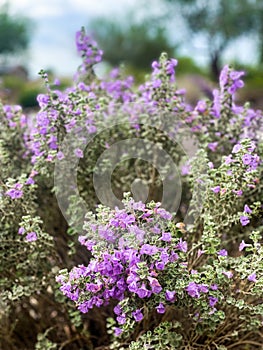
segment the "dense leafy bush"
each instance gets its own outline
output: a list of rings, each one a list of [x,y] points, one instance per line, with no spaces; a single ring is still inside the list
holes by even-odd
[[[263,301],[262,194],[262,113],[251,109],[249,105],[239,106],[235,104],[236,91],[243,86],[243,72],[237,72],[227,66],[222,71],[218,90],[214,90],[214,100],[199,101],[195,107],[185,104],[184,91],[176,89],[175,73],[177,62],[164,54],[152,64],[153,72],[146,82],[137,88],[133,87],[133,77],[125,77],[121,70],[115,69],[103,81],[96,78],[92,67],[102,59],[102,52],[93,40],[81,31],[77,33],[77,47],[83,61],[72,86],[63,92],[50,83],[46,72],[41,72],[48,92],[38,95],[39,111],[35,116],[25,116],[19,106],[1,106],[0,200],[1,216],[0,238],[1,242],[0,312],[1,336],[0,347],[7,349],[200,349],[260,349],[262,343]]]

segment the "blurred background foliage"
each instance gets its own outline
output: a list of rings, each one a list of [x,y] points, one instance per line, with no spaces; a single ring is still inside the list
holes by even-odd
[[[85,25],[95,38],[104,52],[104,66],[102,70],[104,72],[115,66],[122,64],[125,74],[132,74],[138,84],[144,81],[145,75],[150,73],[152,61],[158,58],[161,52],[167,52],[170,57],[176,57],[179,61],[177,73],[179,87],[188,89],[189,101],[193,102],[204,95],[209,97],[214,84],[218,78],[220,70],[225,63],[231,64],[236,68],[246,71],[246,86],[240,93],[240,100],[251,100],[255,107],[263,108],[262,94],[263,87],[263,0],[156,0],[152,3],[142,0],[138,7],[128,8],[122,15],[116,18],[106,17],[97,17],[79,25]],[[37,108],[36,95],[44,90],[40,80],[30,81],[25,66],[23,75],[15,69],[10,69],[8,63],[11,57],[26,53],[33,35],[32,28],[38,25],[30,19],[22,16],[13,16],[10,12],[10,7],[7,2],[0,7],[0,98],[7,102],[18,103],[27,108]],[[252,55],[257,57],[256,63],[244,65],[237,56],[233,62],[226,61],[225,54],[232,47],[237,47],[243,38],[254,45],[256,51]],[[196,58],[200,47],[208,63],[205,67]],[[71,77],[59,77],[63,82],[62,87],[70,86]],[[186,55],[184,50],[186,46],[193,48],[190,55]],[[153,4],[160,10],[150,11]],[[50,72],[55,76],[55,72]]]

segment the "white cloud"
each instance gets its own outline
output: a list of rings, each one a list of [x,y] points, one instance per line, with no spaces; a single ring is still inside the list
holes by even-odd
[[[13,13],[20,14],[30,17],[38,19],[39,18],[47,17],[62,16],[66,9],[67,0],[39,0],[36,1],[32,0],[10,0],[9,2],[11,6],[10,7]]]
[[[112,16],[113,14],[116,16],[125,12],[135,6],[140,4],[141,0],[96,0],[98,1],[90,0],[69,0],[69,3],[75,11],[79,12],[83,12],[90,16]]]

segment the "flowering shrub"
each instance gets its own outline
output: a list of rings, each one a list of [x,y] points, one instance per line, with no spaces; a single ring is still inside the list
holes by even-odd
[[[235,102],[236,91],[243,86],[243,72],[237,72],[227,66],[223,68],[213,100],[202,100],[190,107],[185,101],[185,91],[177,89],[175,74],[177,60],[168,58],[164,53],[152,65],[152,73],[144,84],[138,87],[134,86],[132,77],[124,77],[120,69],[113,69],[106,78],[97,79],[92,66],[101,61],[103,53],[92,39],[81,30],[76,37],[78,51],[83,61],[77,73],[73,86],[63,91],[50,82],[46,73],[41,71],[48,93],[38,95],[39,111],[35,116],[25,116],[19,106],[1,106],[0,181],[1,234],[1,275],[0,280],[1,308],[8,311],[4,314],[0,311],[1,336],[7,349],[34,349],[92,349],[98,347],[106,349],[230,349],[261,348],[263,318],[262,178],[263,132],[261,111],[255,111],[247,104],[239,107]],[[25,321],[32,330],[33,344],[19,341],[22,325]]]

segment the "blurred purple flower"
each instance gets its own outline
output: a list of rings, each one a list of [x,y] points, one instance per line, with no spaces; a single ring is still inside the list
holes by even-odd
[[[244,212],[250,214],[252,213],[252,211],[247,204],[246,206],[245,204],[244,208]]]
[[[218,253],[219,256],[225,256],[223,257],[228,256],[228,253],[226,249],[221,249]]]
[[[241,145],[239,144],[237,144],[233,147],[232,152],[233,153],[238,153],[240,151],[241,147]]]
[[[190,282],[186,288],[187,293],[192,297],[197,298],[201,297],[200,296],[198,284],[197,284],[194,282]]]
[[[215,152],[217,148],[218,144],[218,142],[211,142],[213,143],[208,143],[208,148],[213,152]]]
[[[250,222],[249,218],[246,216],[241,216],[240,219],[241,225],[244,226],[248,225]]]
[[[160,304],[156,307],[157,313],[161,314],[165,313],[165,307],[163,303],[158,303]]]
[[[253,283],[257,282],[256,275],[256,273],[253,273],[249,275],[247,279],[249,280],[247,281],[253,282],[255,282]]]
[[[167,301],[174,302],[176,298],[175,293],[176,295],[175,291],[172,291],[166,290],[165,295]]]
[[[26,236],[26,241],[28,242],[32,242],[37,240],[38,238],[36,233],[34,232],[29,232]]]
[[[24,234],[25,230],[24,227],[20,227],[18,231],[19,236],[20,235]]]
[[[219,187],[221,186],[217,186],[210,189],[215,193],[219,193],[221,188]]]
[[[172,238],[171,235],[171,233],[169,232],[163,232],[162,235],[161,239],[160,237],[161,240],[166,242],[170,242]]]
[[[76,150],[75,148],[74,154],[75,154],[77,158],[83,158],[84,156],[83,151],[81,149],[77,148]]]
[[[233,273],[230,271],[223,271],[225,272],[221,272],[228,278],[231,279],[233,277]]]
[[[188,249],[187,242],[182,240],[182,238],[180,238],[179,242],[176,246],[176,248],[185,253],[186,253]]]
[[[207,297],[209,298],[209,303],[210,307],[214,307],[218,301],[218,298],[211,296]]]
[[[140,322],[143,318],[144,317],[140,309],[138,309],[133,312],[132,313],[133,316],[136,322]]]
[[[245,243],[244,240],[242,240],[239,246],[239,251],[241,251],[246,247],[251,245]]]

